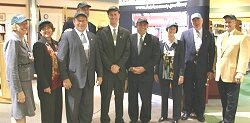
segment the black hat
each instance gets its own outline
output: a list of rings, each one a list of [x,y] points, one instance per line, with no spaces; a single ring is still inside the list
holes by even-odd
[[[40,21],[39,20],[38,29],[40,32],[41,30],[44,26],[46,24],[50,25],[48,26],[51,27],[54,32],[55,29],[52,23],[52,22],[46,19],[44,19]]]
[[[108,14],[110,11],[116,11],[120,12],[119,8],[115,6],[111,6],[107,11]]]
[[[82,2],[78,4],[77,8],[78,8],[91,7],[87,2]]]
[[[176,28],[176,34],[178,31],[178,25],[175,21],[174,23],[169,23],[166,28],[166,30],[167,32],[169,28],[174,27]]]
[[[223,17],[224,19],[229,18],[233,20],[237,20],[238,19],[234,16],[236,15],[230,14],[228,15],[226,15]]]
[[[143,22],[148,24],[148,22],[146,18],[139,18],[137,21],[137,23],[143,23]]]
[[[84,16],[84,17],[88,18],[88,17],[85,13],[79,12],[77,12],[74,16],[74,18],[76,18],[80,16]]]

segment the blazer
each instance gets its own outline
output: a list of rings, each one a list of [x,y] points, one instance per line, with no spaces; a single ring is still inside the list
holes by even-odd
[[[160,55],[160,48],[159,41],[158,37],[156,37],[152,35],[147,33],[142,44],[141,50],[139,56],[138,53],[137,42],[138,40],[137,33],[130,35],[131,47],[131,51],[128,63],[127,64],[127,68],[133,67],[142,66],[145,68],[145,72],[139,75],[134,74],[131,72],[129,72],[129,77],[131,77],[131,79],[136,78],[137,78],[141,81],[153,81],[154,70],[154,66],[158,64],[159,63]]]
[[[20,82],[29,81],[31,81],[33,78],[33,61],[29,58],[29,54],[30,50],[27,44],[23,44],[21,41],[21,38],[14,32],[12,32],[8,37],[5,42],[4,47],[4,51],[6,67],[7,81],[9,82],[10,86],[10,88],[12,88],[14,92],[12,93],[17,93],[22,91],[21,85]]]
[[[205,79],[207,76],[207,72],[213,72],[213,66],[215,54],[215,41],[213,35],[208,31],[204,29],[203,28],[202,35],[202,43],[200,49],[198,53],[198,56],[196,68],[196,74],[197,78]],[[185,52],[185,64],[188,62],[193,60],[195,56],[196,53],[195,48],[194,36],[193,32],[193,28],[190,28],[182,33],[181,38],[180,40],[184,42]]]
[[[57,56],[59,61],[60,75],[62,80],[68,79],[68,78],[72,81],[72,86],[78,88],[84,88],[85,84],[88,78],[88,82],[89,86],[94,86],[95,82],[95,72],[96,70],[97,74],[98,77],[103,76],[102,62],[101,61],[98,44],[96,38],[96,37],[93,33],[89,32],[87,32],[87,36],[89,40],[90,49],[89,50],[89,60],[87,60],[87,56],[85,55],[85,51],[79,36],[78,35],[74,28],[72,31],[67,32],[63,33],[61,40],[59,43],[58,51],[58,55]]]
[[[171,45],[175,47],[174,60],[173,64],[174,66],[173,65],[174,73],[174,79],[172,80],[177,81],[178,81],[179,76],[184,76],[184,56],[185,58],[184,51],[184,45],[182,41],[178,40],[176,41],[178,42],[175,42]],[[162,74],[163,76],[163,59],[164,53],[163,53],[165,45],[166,45],[166,42],[160,42],[160,60],[158,64],[156,65],[155,70],[155,74],[159,74],[158,75],[161,80],[163,78]]]
[[[250,47],[250,37],[246,35],[243,35],[243,33],[238,31],[239,30],[235,30],[233,33],[233,35],[230,35],[225,45],[225,47],[222,47],[221,44],[224,38],[228,33],[226,32],[218,36],[216,44],[217,48],[217,53],[216,72],[216,81],[219,81],[220,77],[221,78],[223,82],[235,82],[235,76],[237,72],[244,74],[246,74],[246,72],[248,65],[250,54],[249,55]]]
[[[73,20],[69,20],[64,23],[62,33],[67,29],[72,28],[70,29],[74,29],[74,27]],[[96,27],[93,23],[89,22],[88,21],[88,26],[89,32],[91,32],[95,34],[96,34]]]
[[[52,64],[51,57],[47,50],[47,48],[45,44],[47,41],[44,37],[40,37],[42,38],[36,42],[33,46],[34,64],[35,69],[37,76],[37,86],[38,90],[42,90],[42,91],[46,88],[50,87],[52,82]],[[58,44],[58,42],[57,41],[53,40],[51,42],[56,48]],[[55,52],[57,52],[56,50]]]
[[[107,26],[102,29],[103,30],[98,31],[97,35],[98,39],[98,44],[99,42],[101,56],[104,68],[104,73],[107,78],[113,75],[111,71],[111,65],[116,64],[120,67],[120,70],[118,74],[117,75],[120,80],[125,80],[127,75],[126,74],[126,69],[125,65],[129,57],[130,50],[129,46],[130,47],[129,35],[130,35],[129,31],[124,28],[119,26],[118,29],[116,44],[116,47],[114,44],[112,35],[111,30],[109,26]]]

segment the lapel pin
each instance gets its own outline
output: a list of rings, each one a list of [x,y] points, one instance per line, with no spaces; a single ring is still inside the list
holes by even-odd
[[[143,44],[146,46],[146,43]]]

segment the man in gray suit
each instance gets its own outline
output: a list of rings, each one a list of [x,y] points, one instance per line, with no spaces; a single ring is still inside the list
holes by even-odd
[[[128,59],[129,55],[129,45],[130,47],[129,39],[129,35],[130,35],[129,31],[119,26],[119,24],[120,12],[118,8],[114,6],[113,6],[108,9],[107,13],[110,20],[110,24],[106,27],[105,27],[97,33],[99,46],[100,46],[100,52],[103,64],[104,77],[103,78],[104,82],[101,86],[101,122],[104,123],[108,123],[110,122],[110,118],[108,114],[109,110],[111,96],[112,94],[112,90],[114,90],[115,98],[115,106],[116,116],[115,123],[122,123],[124,122],[123,117],[123,104],[124,88],[126,76],[126,70],[125,65]]]
[[[86,31],[86,29],[88,22],[88,16],[83,13],[76,13],[74,17],[73,21],[75,28],[71,31],[65,32],[62,36],[61,40],[59,43],[58,55],[60,71],[61,78],[63,81],[63,85],[66,90],[66,98],[65,96],[66,104],[66,109],[67,123],[91,123],[93,114],[93,93],[95,82],[95,70],[97,73],[97,85],[101,85],[103,73],[101,60],[99,52],[99,48],[96,40],[96,36],[93,33]]]

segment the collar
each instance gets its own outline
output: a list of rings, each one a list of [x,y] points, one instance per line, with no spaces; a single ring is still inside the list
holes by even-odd
[[[109,26],[112,32],[114,28],[115,30],[116,28],[116,33],[118,31],[118,27],[119,25],[118,23],[116,27],[114,27],[109,24]]]
[[[201,35],[203,30],[202,29],[202,28],[199,30],[198,30]],[[194,35],[196,33],[197,33],[195,29],[193,28]]]
[[[87,36],[86,28],[83,32],[78,31],[76,28],[74,28],[77,33],[79,36],[80,37],[82,33],[86,36]]]
[[[142,36],[143,41],[147,33],[144,33]],[[141,36],[138,32],[137,35],[138,39],[142,38],[141,37]]]
[[[230,32],[226,31],[226,35],[233,35],[236,29],[234,29]]]

